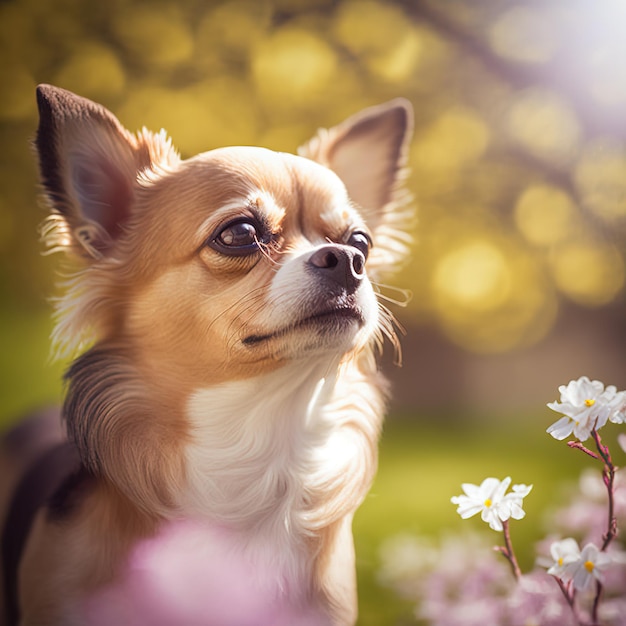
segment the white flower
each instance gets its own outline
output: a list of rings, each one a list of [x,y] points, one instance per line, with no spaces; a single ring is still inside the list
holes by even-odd
[[[572,434],[581,441],[585,441],[590,435],[593,429],[597,430],[604,426],[609,419],[618,423],[624,420],[624,408],[626,401],[626,392],[622,391],[618,393],[615,386],[609,386],[605,388],[603,383],[597,380],[591,381],[585,375],[577,380],[573,380],[566,386],[560,386],[559,390],[561,395],[560,402],[553,402],[546,405],[551,409],[565,416],[547,428],[547,432],[557,439],[562,440]]]
[[[621,404],[617,409],[609,418],[612,422],[620,424],[626,424],[626,392],[619,392],[623,396]]]
[[[602,581],[602,571],[612,564],[612,558],[606,553],[600,551],[594,544],[590,543],[585,546],[576,560],[565,565],[564,570],[563,580],[572,580],[575,589],[579,591],[583,591],[588,588],[594,579]]]
[[[575,539],[571,538],[567,538],[562,540],[552,543],[550,547],[550,552],[554,562],[552,566],[548,569],[547,573],[555,576],[561,579],[567,578],[566,567],[578,561],[580,557],[580,549]]]
[[[624,452],[626,452],[626,433],[622,433],[618,435],[617,439],[618,443]]]
[[[510,508],[510,517],[514,519],[519,520],[525,516],[525,512],[522,507],[522,500],[529,494],[532,489],[532,485],[519,484],[519,485],[512,485],[512,493],[505,494],[504,499]]]
[[[522,508],[522,500],[531,490],[533,486],[519,485],[514,485],[512,493],[505,494],[511,482],[511,477],[506,477],[503,481],[490,477],[483,480],[480,486],[466,483],[462,485],[464,495],[455,496],[451,498],[451,502],[457,505],[457,512],[464,520],[480,512],[482,520],[488,523],[493,530],[502,531],[503,526],[502,522],[506,521],[511,517],[516,520],[524,517],[525,513]]]

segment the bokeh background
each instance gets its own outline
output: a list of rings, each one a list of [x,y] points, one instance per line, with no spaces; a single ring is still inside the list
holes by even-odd
[[[0,420],[7,426],[32,408],[59,402],[64,363],[49,362],[50,298],[59,260],[43,256],[37,228],[44,216],[30,144],[37,123],[34,90],[38,82],[51,82],[103,103],[131,130],[165,128],[184,156],[228,144],[252,144],[292,152],[320,127],[332,125],[363,107],[401,95],[413,101],[417,124],[410,155],[410,187],[419,206],[412,262],[398,273],[393,286],[413,292],[409,303],[405,293],[385,286],[383,293],[406,306],[391,306],[406,330],[401,369],[384,359],[394,390],[378,481],[355,522],[363,625],[413,624],[412,608],[377,583],[378,551],[384,538],[405,529],[436,536],[459,525],[448,497],[460,492],[460,483],[494,475],[537,485],[528,504],[529,518],[518,531],[525,546],[542,534],[542,509],[557,502],[568,481],[576,481],[580,460],[543,433],[554,418],[544,405],[557,397],[557,386],[584,374],[626,388],[625,262],[626,230],[626,5],[620,0],[377,0],[107,0],[0,0]]]

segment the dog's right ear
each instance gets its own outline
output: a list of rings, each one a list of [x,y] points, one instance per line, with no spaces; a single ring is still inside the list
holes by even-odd
[[[95,259],[106,257],[114,246],[132,212],[138,178],[142,172],[179,161],[179,157],[164,134],[153,135],[144,129],[136,136],[127,131],[107,109],[89,100],[62,89],[49,85],[41,85],[36,89],[40,118],[35,144],[38,153],[41,179],[54,212],[44,237],[52,249],[64,248]]]

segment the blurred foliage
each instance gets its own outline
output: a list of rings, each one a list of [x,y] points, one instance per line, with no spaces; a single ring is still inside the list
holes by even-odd
[[[184,156],[228,144],[256,144],[291,152],[315,132],[366,106],[400,95],[410,98],[416,108],[416,132],[411,151],[411,186],[419,205],[414,258],[396,281],[416,294],[404,319],[437,324],[452,341],[470,350],[489,353],[509,350],[538,341],[553,327],[564,299],[589,308],[624,302],[626,223],[626,68],[625,8],[622,0],[531,0],[503,3],[498,0],[394,0],[113,0],[97,3],[81,0],[5,0],[0,3],[0,142],[0,291],[5,302],[31,307],[51,292],[52,264],[40,258],[36,230],[43,216],[37,207],[35,169],[28,142],[37,124],[33,89],[38,82],[52,82],[105,104],[131,129],[165,127]]]

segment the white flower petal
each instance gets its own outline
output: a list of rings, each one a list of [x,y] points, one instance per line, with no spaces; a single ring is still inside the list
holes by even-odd
[[[460,515],[462,519],[467,519],[477,514],[483,509],[483,505],[472,502],[467,502],[459,505],[456,512]]]
[[[516,497],[520,497],[521,498],[525,497],[529,494],[533,487],[533,485],[517,484],[512,486],[512,489]]]
[[[481,494],[481,487],[473,484],[467,483],[463,483],[461,486],[466,495],[471,498],[480,498]]]
[[[511,517],[516,520],[520,520],[524,518],[526,514],[521,505],[521,504],[516,503],[512,503],[511,506]]]
[[[494,507],[494,512],[501,521],[507,521],[511,517],[512,511],[511,504],[507,501],[503,501],[499,503]]]
[[[493,509],[484,508],[481,515],[482,520],[488,523],[491,529],[500,532],[503,530],[503,526],[502,521]]]
[[[584,422],[584,423],[575,424],[573,430],[574,435],[579,441],[583,442],[587,440],[590,436],[593,429],[593,423]]]
[[[570,559],[570,562],[579,558],[580,554],[580,549],[576,540],[572,538],[566,538],[559,541],[553,542],[550,547],[550,551],[551,555],[555,561],[559,561],[559,559]]]
[[[612,565],[614,562],[613,556],[605,552],[599,552],[596,557],[594,562],[595,566],[594,573],[596,570],[601,571]]]
[[[593,579],[593,575],[585,568],[584,563],[580,563],[574,572],[572,578],[575,589],[579,591],[583,591],[588,588]]]
[[[493,477],[489,477],[484,479],[480,486],[480,491],[481,495],[485,498],[492,498],[497,490],[501,485],[501,481]]]
[[[623,410],[617,411],[615,412],[610,415],[610,421],[617,424],[622,424],[626,423],[626,409],[621,409]]]
[[[548,408],[556,412],[568,415],[573,412],[577,410],[575,406],[569,403],[552,402],[547,404]]]
[[[573,432],[574,426],[574,422],[568,417],[563,417],[549,427],[546,432],[556,439],[558,440],[562,440],[566,438]]]
[[[502,481],[497,481],[498,483],[495,488],[492,494],[491,498],[494,502],[499,503],[504,497],[504,495],[509,486],[511,482],[511,477],[507,477]]]

